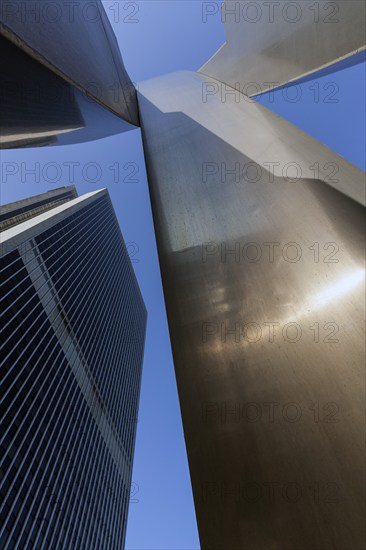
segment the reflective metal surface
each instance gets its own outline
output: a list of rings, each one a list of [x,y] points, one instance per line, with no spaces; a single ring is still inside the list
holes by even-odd
[[[190,469],[202,548],[226,550],[346,550],[364,548],[364,409],[365,387],[364,354],[364,212],[362,206],[338,190],[362,200],[363,173],[340,157],[260,105],[246,102],[238,103],[229,95],[224,103],[217,93],[202,101],[202,75],[182,72],[140,83],[138,93],[156,234]],[[325,163],[336,163],[337,174],[330,179]],[[301,178],[293,175],[294,162],[301,167]],[[314,162],[320,166],[319,174],[313,171]]]
[[[314,2],[307,0],[269,2],[264,0],[249,2],[245,0],[226,0],[222,7],[222,19],[225,25],[227,41],[209,61],[200,69],[201,73],[210,76],[251,96],[277,87],[340,61],[347,64],[347,58],[365,49],[365,25],[366,13],[365,2],[357,0],[340,0],[336,2],[325,0]],[[218,7],[209,2],[203,4],[203,18],[209,22],[210,18],[217,17]]]
[[[55,0],[51,2],[43,2],[43,0],[6,0],[1,4],[0,21],[0,34],[52,71],[112,112],[135,126],[139,124],[136,100],[136,91],[124,67],[116,38],[100,0],[91,0],[86,2]]]
[[[105,109],[99,104],[27,54],[4,37],[0,36],[0,46],[2,54],[0,61],[1,80],[0,89],[0,148],[17,148],[72,144],[90,141],[131,130],[136,127]]]

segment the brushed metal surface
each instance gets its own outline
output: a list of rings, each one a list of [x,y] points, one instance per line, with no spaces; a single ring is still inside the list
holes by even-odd
[[[300,0],[293,2],[282,0],[271,2],[264,0],[249,2],[245,0],[226,0],[222,7],[222,19],[225,25],[227,41],[209,61],[201,68],[200,72],[240,90],[249,97],[269,89],[273,89],[351,56],[365,49],[365,33],[366,3],[358,0],[338,0],[337,2]],[[207,1],[202,7],[203,19],[209,23],[210,18],[217,17],[218,7]]]
[[[107,110],[20,49],[9,40],[0,35],[0,47],[2,54],[0,61],[1,84],[0,89],[0,149],[64,145],[92,141],[108,136],[136,129],[136,127]]]
[[[119,47],[101,0],[90,0],[86,2],[55,0],[48,2],[41,0],[6,0],[1,4],[0,19],[0,34],[11,41],[25,52],[50,69],[106,108],[126,121],[136,126],[139,125],[135,88],[126,72],[120,52]]]
[[[339,187],[353,188],[351,178],[361,181],[360,171],[260,105],[228,99],[224,104],[216,94],[202,102],[201,87],[204,77],[194,73],[181,72],[140,83],[138,95],[156,234],[186,443],[202,548],[222,550],[361,550],[365,544],[364,521],[364,399],[365,395],[364,344],[364,211],[362,206],[312,174],[308,167],[316,161],[322,165],[326,159],[339,164]],[[295,161],[302,164],[303,177],[295,182],[264,169],[264,162],[289,163]],[[238,178],[235,164],[239,163],[241,174]]]

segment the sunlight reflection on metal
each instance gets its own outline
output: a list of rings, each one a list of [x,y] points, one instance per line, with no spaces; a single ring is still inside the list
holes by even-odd
[[[311,297],[311,303],[313,303],[316,308],[322,307],[324,305],[334,299],[340,298],[346,294],[363,281],[365,277],[365,269],[359,269],[348,276],[342,279],[337,283],[316,294]]]

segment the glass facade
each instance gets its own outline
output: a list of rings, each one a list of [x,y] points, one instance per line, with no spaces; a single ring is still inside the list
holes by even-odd
[[[4,231],[37,215],[69,201],[78,196],[74,186],[70,186],[68,187],[60,188],[44,194],[20,201],[1,207],[0,218],[0,232]]]
[[[103,190],[74,200],[45,214],[43,221],[36,223],[40,217],[17,226],[17,233],[1,257],[2,346],[1,385],[0,540],[0,548],[67,548],[88,549],[123,548],[129,499],[146,321],[146,311],[108,193]]]

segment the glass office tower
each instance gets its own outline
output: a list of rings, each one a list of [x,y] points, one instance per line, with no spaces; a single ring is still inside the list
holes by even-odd
[[[74,189],[67,187],[3,207],[1,242],[2,361],[1,366],[1,456],[0,547],[5,549],[20,548],[73,548],[84,549],[120,548],[124,546],[142,366],[146,318],[146,311],[109,196],[105,189],[78,197]]]

